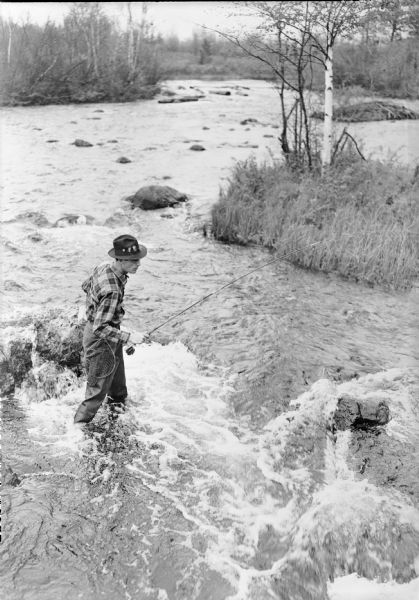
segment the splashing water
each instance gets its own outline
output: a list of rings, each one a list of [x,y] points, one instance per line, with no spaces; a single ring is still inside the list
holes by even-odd
[[[203,364],[179,342],[161,346],[155,343],[139,347],[134,355],[125,359],[128,385],[131,393],[126,413],[114,424],[103,407],[89,433],[83,435],[71,425],[72,416],[84,389],[73,380],[69,390],[66,372],[56,379],[56,394],[37,402],[28,386],[20,390],[19,401],[26,408],[28,435],[44,461],[42,472],[25,476],[24,491],[33,493],[39,505],[45,505],[45,482],[53,478],[61,509],[62,528],[58,538],[56,519],[51,519],[43,537],[30,538],[37,555],[45,553],[52,561],[41,579],[38,572],[40,590],[45,590],[64,545],[67,549],[67,573],[83,564],[102,564],[101,570],[88,576],[104,598],[123,597],[108,583],[111,576],[129,598],[200,598],[211,589],[210,597],[243,600],[266,598],[314,599],[371,598],[382,592],[384,598],[411,600],[418,584],[419,514],[399,493],[384,493],[366,480],[358,480],[347,464],[350,432],[331,433],[330,425],[339,394],[349,389],[361,395],[385,389],[399,408],[391,428],[401,436],[406,422],[409,374],[396,369],[339,385],[321,379],[292,403],[288,411],[270,421],[260,433],[253,433],[231,413],[228,400],[235,382],[224,368]],[[45,513],[39,522],[32,516],[33,526],[45,527]],[[13,522],[11,538],[16,541],[19,525]],[[65,581],[55,578],[54,590],[62,589]],[[20,581],[30,561],[20,566]],[[51,544],[62,549],[51,553]],[[108,542],[115,550],[110,558]],[[104,517],[108,527],[99,524]]]

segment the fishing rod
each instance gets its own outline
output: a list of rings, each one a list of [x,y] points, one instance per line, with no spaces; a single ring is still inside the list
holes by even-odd
[[[294,255],[297,251],[295,249],[294,251],[273,259],[232,280],[208,294],[200,298],[196,301],[177,313],[176,313],[154,328],[145,335],[145,339],[149,337],[155,332],[171,321],[180,316],[207,299],[240,280],[278,261],[290,262],[290,256]],[[125,352],[130,355],[135,352],[135,345],[130,343]],[[312,247],[321,242],[316,242],[308,246]]]

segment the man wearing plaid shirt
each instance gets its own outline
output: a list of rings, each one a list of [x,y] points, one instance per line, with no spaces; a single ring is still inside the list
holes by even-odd
[[[120,325],[124,315],[123,302],[125,286],[129,275],[137,272],[141,260],[147,253],[147,249],[132,236],[122,235],[113,240],[113,247],[108,253],[114,260],[112,264],[104,263],[96,267],[91,275],[81,286],[86,295],[86,312],[87,320],[83,337],[83,345],[87,374],[87,381],[85,399],[79,406],[74,418],[74,423],[86,423],[91,421],[107,396],[111,409],[123,409],[127,395],[122,347],[126,344],[140,344],[145,337],[140,334],[130,333],[120,330]]]

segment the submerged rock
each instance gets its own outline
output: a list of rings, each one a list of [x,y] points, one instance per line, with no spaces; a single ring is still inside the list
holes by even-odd
[[[190,150],[197,151],[205,151],[206,149],[202,145],[198,144],[192,144],[194,145],[190,146]]]
[[[130,224],[130,220],[126,212],[122,209],[118,209],[109,217],[104,221],[104,226],[110,227],[114,227],[127,226]]]
[[[124,156],[121,157],[116,160],[117,163],[125,164],[133,162],[128,158]]]
[[[231,91],[227,90],[211,90],[210,93],[218,95],[229,96],[231,95]]]
[[[29,239],[34,242],[39,242],[43,240],[43,239],[42,235],[38,232],[36,232],[34,233],[29,235],[28,238]]]
[[[158,100],[158,103],[163,104],[180,103],[197,101],[201,98],[205,96],[203,95],[200,95],[196,96],[181,96],[177,97],[163,98]]]
[[[16,217],[16,221],[26,221],[31,223],[39,227],[47,227],[51,225],[48,220],[43,213],[36,211],[26,211],[21,213]]]
[[[3,281],[3,290],[6,291],[15,291],[24,290],[25,286],[24,285],[19,283],[14,280],[8,280],[10,279]]]
[[[89,142],[82,139],[77,139],[70,145],[74,145],[78,147],[94,147],[92,146],[94,145]]]
[[[342,394],[338,399],[337,407],[334,416],[334,422],[338,430],[344,430],[351,427],[360,428],[366,428],[380,425],[384,425],[390,421],[390,411],[387,402],[381,398],[357,398],[347,394]]]
[[[152,210],[175,206],[181,202],[185,202],[188,198],[186,194],[180,192],[173,188],[168,186],[151,185],[140,188],[135,194],[124,199],[131,204],[133,208],[140,208],[143,210]]]
[[[81,225],[92,224],[94,220],[90,215],[86,215],[80,214],[81,215],[73,214],[67,214],[59,219],[54,223],[53,227],[61,227],[59,228],[67,227],[73,225]]]
[[[17,487],[21,482],[21,480],[17,474],[13,471],[9,465],[5,465],[4,468],[3,480],[3,484],[6,485],[13,487]]]

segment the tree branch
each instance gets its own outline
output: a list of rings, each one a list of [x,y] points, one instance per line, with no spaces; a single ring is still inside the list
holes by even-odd
[[[54,67],[58,60],[58,56],[56,56],[50,66],[33,82],[29,88],[29,92],[45,77],[50,70]]]

